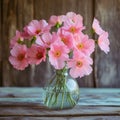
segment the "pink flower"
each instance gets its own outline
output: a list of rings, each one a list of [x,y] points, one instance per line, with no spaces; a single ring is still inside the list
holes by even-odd
[[[44,43],[40,36],[35,36],[35,40],[36,38],[35,43],[43,47],[46,45]]]
[[[16,31],[16,36],[11,39],[10,43],[11,51],[10,50],[11,55],[9,58],[10,63],[12,64],[15,69],[21,70],[25,69],[29,64],[32,64],[39,65],[41,62],[46,60],[46,56],[48,57],[51,64],[55,69],[62,69],[67,66],[69,69],[70,67],[70,73],[73,78],[82,77],[86,75],[89,75],[92,71],[92,67],[93,61],[90,56],[94,52],[95,46],[95,41],[94,40],[89,38],[87,34],[84,34],[83,29],[84,31],[85,27],[83,23],[83,17],[79,14],[77,14],[73,12],[69,12],[65,15],[62,15],[58,16],[52,15],[49,20],[48,24],[47,21],[43,19],[39,21],[37,20],[32,20],[28,25],[23,28],[23,32]],[[110,43],[108,37],[108,33],[102,29],[100,25],[98,19],[94,18],[92,26],[98,37],[98,42],[97,40],[98,45],[102,51],[103,51],[107,54],[110,50],[109,45]]]
[[[45,61],[46,57],[46,51],[43,47],[36,45],[32,45],[31,48],[28,49],[28,54],[27,52],[28,56],[28,60],[30,64],[34,64],[38,65],[39,64],[43,61]]]
[[[84,37],[82,36],[78,36],[78,38],[75,42],[75,47],[80,51],[86,55],[90,56],[90,55],[94,52],[95,44],[94,40],[90,39],[89,39],[87,35],[84,35]]]
[[[53,35],[52,36],[50,32],[46,32],[48,33],[44,33],[42,36],[42,40],[46,48],[49,48],[52,43],[54,42]]]
[[[13,37],[10,41],[10,48],[13,48],[16,44],[21,43],[25,40],[24,39],[20,32],[18,31],[16,31],[16,33],[15,37]]]
[[[83,77],[85,75],[89,75],[92,71],[92,67],[89,65],[92,65],[93,62],[91,58],[87,56],[86,57],[83,53],[79,52],[77,51],[78,50],[74,51],[74,55],[72,60],[71,58],[70,62],[69,60],[67,64],[69,69],[70,68],[71,68],[70,71],[70,75],[74,78],[76,78],[80,76],[81,77]]]
[[[64,26],[61,28],[64,29],[66,31],[67,31],[73,34],[81,32],[85,27],[83,25],[82,17],[79,15],[74,14],[76,13],[68,13],[66,18],[64,22]]]
[[[54,69],[62,69],[65,65],[66,60],[67,62],[69,55],[68,57],[69,50],[60,40],[59,36],[56,41],[52,44],[51,45],[49,52],[48,51],[49,59],[50,63],[56,68]]]
[[[11,49],[10,54],[11,52],[11,56],[9,58],[10,63],[14,66],[13,67],[19,70],[23,70],[28,66],[27,51],[27,47],[25,45],[21,45],[17,44],[12,48],[14,49]]]
[[[32,36],[39,35],[40,35],[45,32],[48,32],[49,30],[48,23],[44,20],[36,21],[38,20],[33,20],[28,24],[30,25],[26,26],[26,29],[25,29],[28,34]]]
[[[107,54],[110,50],[109,45],[110,43],[108,37],[108,32],[106,32],[100,27],[99,22],[98,20],[94,18],[93,25],[92,26],[94,30],[99,36],[98,40],[98,44],[101,50],[102,50]]]
[[[61,25],[63,21],[65,16],[64,15],[58,16],[52,15],[49,20],[49,24],[53,26],[58,25],[56,24]]]
[[[30,40],[32,40],[30,39],[34,36],[29,35],[27,31],[28,31],[28,27],[27,29],[28,26],[26,26],[23,28],[23,32],[21,33],[24,38]]]
[[[71,19],[73,22],[77,20],[79,20],[79,22],[82,22],[83,21],[83,17],[79,14],[77,14],[73,12],[68,12],[66,15],[67,19]]]
[[[94,18],[92,26],[93,30],[99,35],[100,35],[104,32],[105,32],[100,26],[99,21],[95,18]]]
[[[110,44],[108,37],[108,32],[105,32],[99,36],[98,40],[98,44],[101,50],[102,50],[107,54],[110,50],[109,46]]]
[[[61,29],[59,29],[58,34],[61,39],[62,42],[70,49],[74,48],[73,47],[74,42],[73,44],[73,39],[74,39],[72,34]]]

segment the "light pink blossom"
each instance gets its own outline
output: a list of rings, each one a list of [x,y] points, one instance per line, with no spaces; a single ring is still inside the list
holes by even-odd
[[[42,47],[37,45],[32,45],[31,48],[28,49],[28,54],[27,52],[28,56],[28,60],[30,64],[34,64],[38,65],[39,64],[43,61],[45,61],[46,57],[46,52],[45,48]]]
[[[107,54],[110,50],[109,46],[110,44],[108,37],[108,32],[105,32],[99,36],[98,40],[98,44],[101,50],[102,50]]]
[[[83,53],[79,52],[77,51],[78,50],[74,51],[74,54],[73,59],[72,59],[69,61],[68,62],[67,66],[68,64],[68,68],[70,68],[70,74],[73,78],[82,77],[86,75],[89,75],[92,71],[92,67],[89,65],[92,65],[93,61],[92,60],[89,56],[85,56]]]
[[[16,44],[21,43],[25,40],[24,39],[22,35],[21,36],[21,31],[20,33],[17,29],[16,34],[10,41],[10,48],[13,48]]]
[[[84,35],[84,37],[82,36],[78,36],[76,41],[75,39],[75,47],[80,51],[86,55],[90,56],[94,51],[95,45],[95,44],[94,40],[90,39],[89,39],[87,35]]]
[[[74,44],[73,42],[73,38],[74,39],[72,34],[61,29],[59,29],[58,34],[61,39],[62,42],[70,49],[72,49]]]
[[[69,12],[66,14],[66,18],[72,20],[73,22],[77,21],[81,22],[81,23],[83,27],[83,17],[79,14],[77,14],[73,12]]]
[[[46,48],[50,48],[50,46],[54,41],[53,36],[55,35],[53,35],[49,32],[45,33],[41,36],[43,37],[41,38]]]
[[[64,29],[66,31],[71,32],[69,33],[75,34],[81,32],[85,27],[83,25],[82,17],[79,15],[74,14],[76,13],[68,13],[65,21],[64,22],[64,26],[61,28]]]
[[[9,58],[10,63],[14,66],[13,67],[19,70],[24,70],[28,65],[27,51],[27,47],[25,45],[21,45],[17,44],[11,49],[11,52],[10,50],[11,56]]]
[[[52,15],[49,20],[49,25],[54,26],[58,24],[59,25],[61,25],[64,20],[65,15],[64,17],[64,15],[58,16]]]
[[[43,41],[40,36],[35,36],[35,40],[36,38],[35,43],[37,44],[44,47],[45,45]]]
[[[44,20],[39,20],[41,21],[36,20],[32,20],[28,25],[27,27],[26,25],[26,29],[25,29],[28,34],[32,36],[39,35],[40,35],[45,32],[48,32],[49,31],[49,27],[47,22]]]
[[[104,32],[105,32],[100,26],[99,22],[95,17],[93,21],[92,27],[96,34],[97,33],[99,35],[100,35]]]
[[[29,34],[28,33],[28,28],[27,27],[29,26],[25,26],[23,29],[23,32],[21,33],[24,38],[28,40],[31,40],[32,37],[34,37]]]
[[[92,67],[93,61],[90,56],[94,52],[95,48],[95,43],[98,43],[98,45],[102,51],[103,51],[107,54],[110,50],[109,46],[110,44],[108,37],[108,33],[101,28],[99,21],[95,18],[94,18],[93,22],[92,27],[94,31],[98,36],[98,40],[94,40],[89,38],[87,34],[84,34],[83,29],[84,31],[85,27],[83,23],[83,17],[79,14],[77,14],[73,12],[69,12],[65,15],[61,15],[57,16],[53,15],[50,18],[47,24],[47,21],[43,19],[39,21],[37,20],[32,20],[28,25],[23,28],[23,32],[16,31],[16,36],[11,39],[10,44],[11,49],[10,53],[11,55],[9,58],[10,63],[12,64],[15,69],[21,70],[25,69],[29,64],[33,64],[38,65],[43,61],[46,61],[46,57],[48,57],[51,64],[55,69],[62,69],[66,67],[70,69],[70,74],[73,78],[82,77],[86,75],[89,75],[92,71]]]
[[[69,49],[61,42],[60,38],[56,38],[58,39],[52,44],[51,45],[49,52],[48,51],[49,59],[50,63],[56,68],[54,69],[62,69],[65,65],[65,61],[67,61],[69,56],[68,57]]]

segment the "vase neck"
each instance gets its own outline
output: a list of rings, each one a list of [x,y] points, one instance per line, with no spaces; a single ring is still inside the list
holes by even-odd
[[[67,68],[66,67],[62,68],[64,69],[56,70],[56,76],[67,76],[68,75],[67,70]]]

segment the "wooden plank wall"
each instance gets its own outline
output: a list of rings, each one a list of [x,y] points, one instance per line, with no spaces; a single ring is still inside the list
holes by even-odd
[[[2,47],[1,49],[2,43],[1,45],[2,37],[2,29],[1,31],[2,27],[1,24],[2,26],[1,22],[2,23],[1,19],[2,21],[1,17],[2,18],[1,16],[3,15],[1,15],[2,13],[1,9],[2,11],[2,6],[1,1],[3,0],[0,0],[0,86],[2,86]]]
[[[96,51],[95,60],[95,64],[96,74],[95,72],[96,78],[96,86],[99,87],[120,87],[120,33],[119,35],[120,27],[120,0],[96,0],[95,3],[95,16],[101,21],[101,25],[105,28],[105,30],[109,31],[109,33],[110,37],[109,37],[111,45],[110,46],[111,51],[110,51],[109,55],[106,55],[98,49]]]
[[[95,54],[94,52],[93,56],[95,63],[93,67],[94,69],[91,75],[88,76],[81,79],[78,79],[79,85],[82,87],[120,87],[120,60],[119,56],[120,52],[120,35],[118,31],[120,31],[120,0],[11,0],[0,0],[0,36],[0,85],[3,86],[40,86],[44,85],[45,81],[51,76],[52,72],[52,70],[49,64],[45,63],[43,63],[38,66],[31,66],[26,69],[27,70],[22,71],[18,71],[12,68],[12,67],[8,61],[9,51],[9,46],[10,38],[15,35],[15,29],[22,30],[23,26],[27,24],[33,19],[48,19],[51,15],[56,14],[54,15],[64,14],[69,11],[73,11],[77,13],[80,13],[84,18],[84,22],[87,27],[88,30],[85,32],[89,33],[91,28],[92,21],[95,15],[101,22],[102,27],[108,31],[110,32],[111,52],[107,55],[103,54],[105,53],[100,52],[99,48],[97,48]],[[88,35],[92,36],[94,35],[90,34]],[[43,74],[47,72],[47,75]]]

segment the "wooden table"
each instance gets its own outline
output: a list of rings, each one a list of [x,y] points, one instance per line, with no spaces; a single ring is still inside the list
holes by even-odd
[[[44,92],[41,88],[13,88],[7,87],[5,88],[0,88],[0,120],[120,120],[120,89],[103,89],[81,88],[80,90],[80,94],[81,98],[80,98],[79,102],[73,109],[56,111],[57,110],[47,110],[43,108],[41,99]]]

